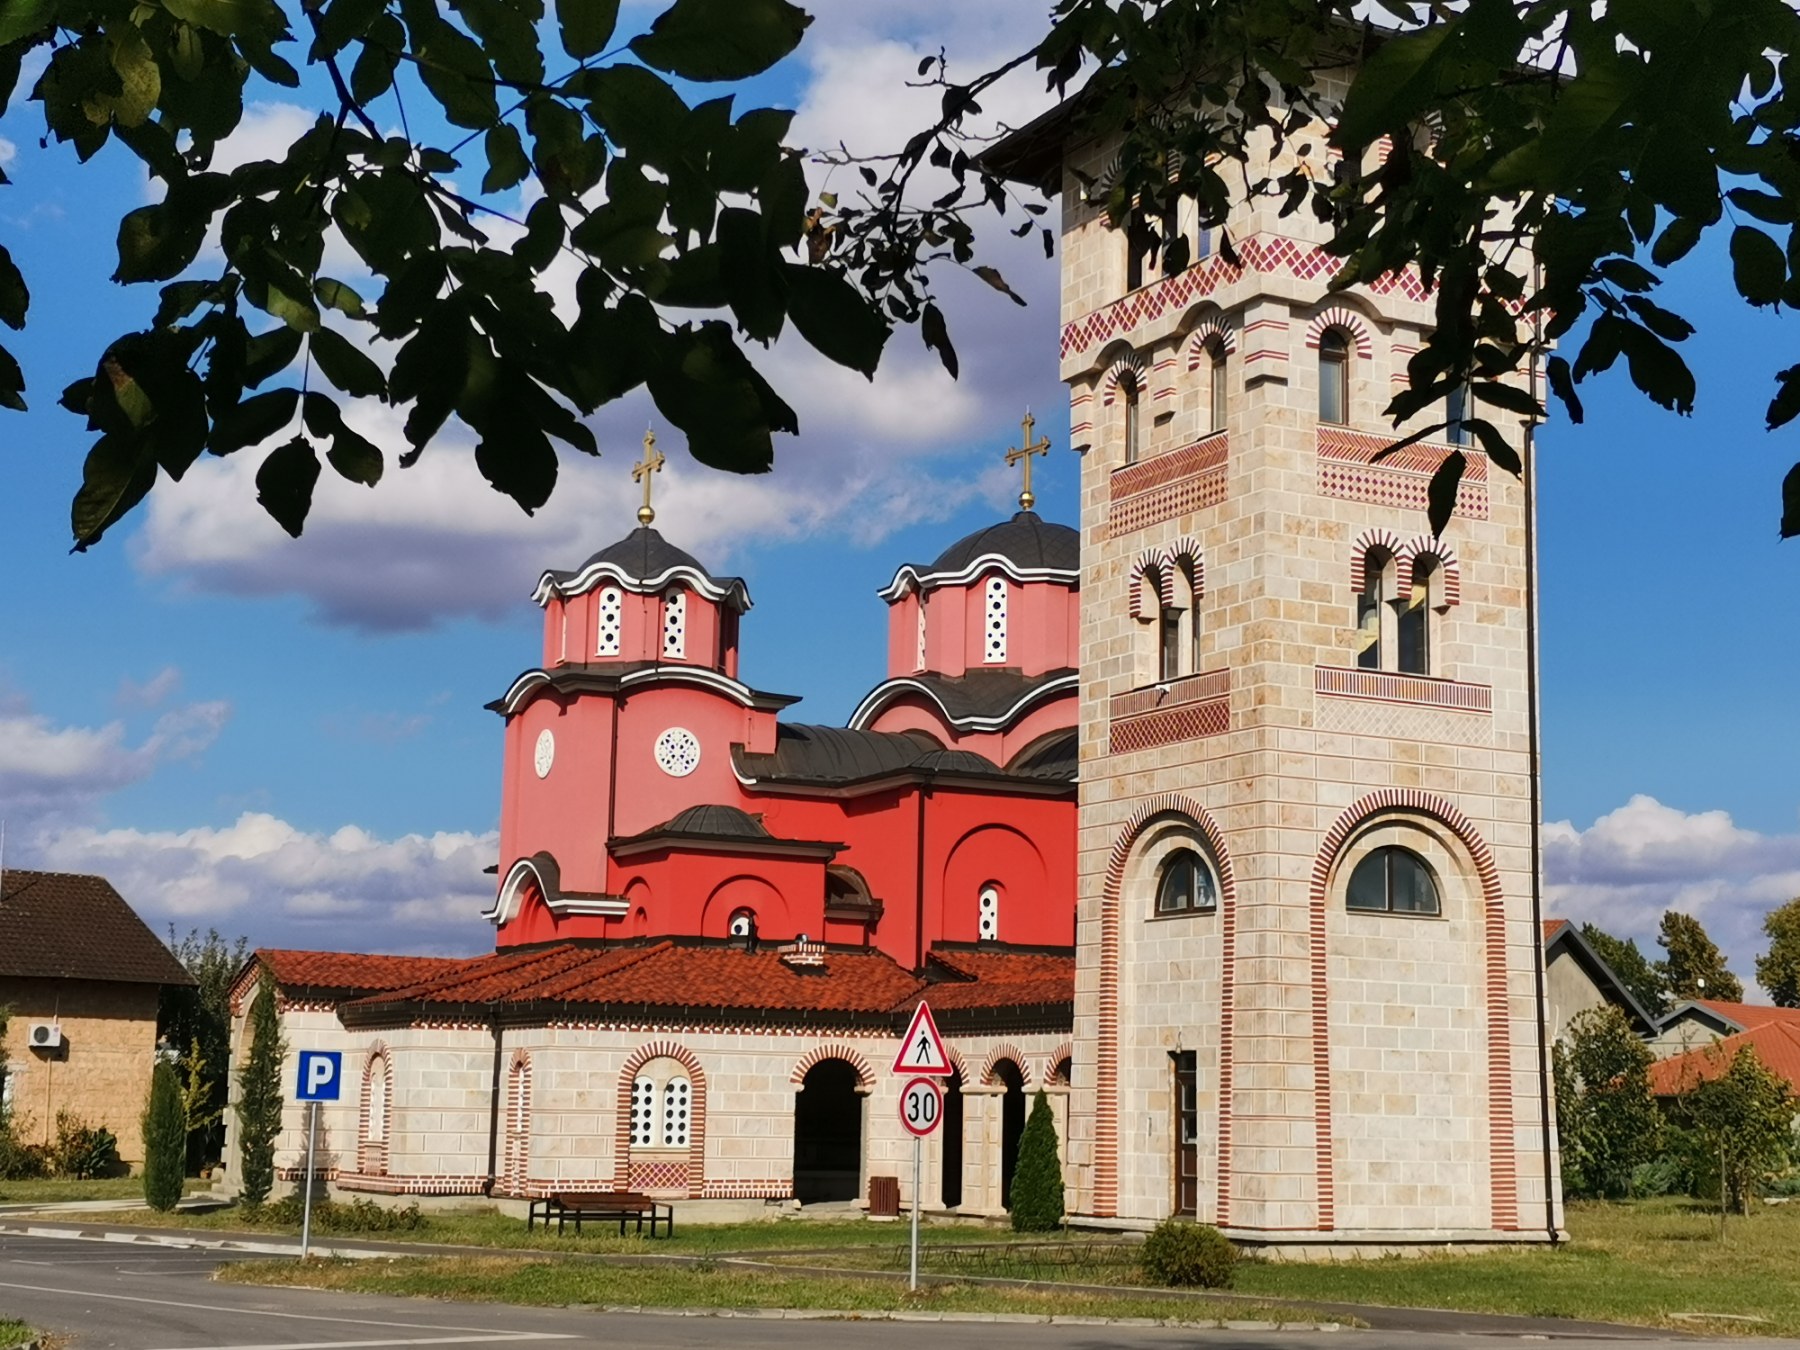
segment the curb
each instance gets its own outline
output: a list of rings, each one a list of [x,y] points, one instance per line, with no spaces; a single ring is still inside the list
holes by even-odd
[[[1169,1328],[1245,1332],[1337,1332],[1343,1327],[1334,1322],[1230,1320],[1175,1318],[1119,1318],[1050,1314],[1021,1314],[918,1311],[664,1307],[633,1305],[565,1304],[568,1311],[672,1317],[789,1321],[846,1321],[914,1323],[1009,1324],[1143,1328]]]
[[[91,1229],[43,1228],[27,1225],[7,1225],[1,1232],[33,1237],[78,1241],[101,1241],[123,1245],[152,1246],[182,1250],[299,1257],[298,1244],[246,1242],[237,1240],[178,1237],[156,1234]],[[342,1259],[374,1259],[390,1257],[390,1252],[314,1244],[311,1249],[312,1255]],[[17,1350],[42,1350],[32,1343]]]

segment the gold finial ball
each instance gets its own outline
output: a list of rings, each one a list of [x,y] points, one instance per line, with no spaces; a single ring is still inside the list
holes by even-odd
[[[1020,493],[1019,502],[1021,510],[1026,511],[1031,511],[1035,503],[1035,495],[1029,492]]]
[[[647,504],[639,508],[636,515],[640,525],[647,527],[655,520],[655,510]]]

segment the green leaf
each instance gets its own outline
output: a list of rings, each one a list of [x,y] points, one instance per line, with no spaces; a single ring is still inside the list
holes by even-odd
[[[315,449],[304,436],[298,436],[270,452],[259,467],[256,476],[258,501],[284,531],[297,539],[301,535],[321,469]]]
[[[509,123],[503,123],[488,130],[484,139],[484,148],[489,167],[482,183],[482,193],[489,194],[512,188],[525,179],[531,168],[518,129]]]
[[[0,406],[19,412],[27,411],[27,405],[23,397],[25,386],[23,373],[16,360],[5,347],[0,346]]]
[[[144,122],[157,103],[161,87],[160,66],[137,27],[126,25],[119,28],[112,44],[111,56],[113,68],[118,77],[120,88],[112,103],[113,116],[124,126],[135,127]]]
[[[493,70],[479,44],[449,24],[438,20],[411,24],[412,44],[420,79],[440,105],[449,121],[456,125],[481,130],[492,124],[499,116]]]
[[[327,459],[333,469],[346,480],[374,487],[380,480],[384,470],[384,458],[379,448],[346,425],[340,424],[327,453]]]
[[[1693,325],[1683,317],[1665,309],[1643,297],[1634,295],[1625,297],[1625,304],[1650,330],[1666,341],[1675,342],[1684,341],[1696,331]]]
[[[880,312],[840,274],[828,268],[788,263],[783,269],[788,295],[788,315],[803,337],[823,355],[872,379],[890,330]]]
[[[1568,361],[1560,356],[1551,356],[1546,364],[1546,372],[1550,388],[1564,405],[1572,423],[1579,425],[1584,421],[1584,409],[1576,393]]]
[[[993,288],[1008,296],[1019,306],[1025,306],[1027,302],[1011,288],[997,269],[987,265],[978,265],[972,268],[973,273]]]
[[[1536,399],[1528,392],[1515,386],[1494,380],[1473,381],[1470,388],[1476,400],[1517,414],[1528,419],[1541,420],[1544,414]]]
[[[762,219],[757,213],[741,207],[727,207],[719,213],[715,236],[721,252],[720,272],[730,308],[742,331],[754,341],[769,342],[780,334],[786,317],[779,256],[768,247]]]
[[[360,348],[332,329],[321,327],[311,334],[310,353],[314,362],[333,386],[353,397],[385,397],[387,389],[386,379],[380,367]]]
[[[1458,489],[1466,466],[1466,458],[1460,450],[1453,450],[1435,471],[1428,485],[1428,521],[1433,535],[1441,535],[1454,514]]]
[[[1753,189],[1740,187],[1729,190],[1726,195],[1732,203],[1748,214],[1767,223],[1776,224],[1792,224],[1796,218],[1796,206],[1789,199]]]
[[[129,212],[120,221],[117,237],[118,265],[112,279],[122,284],[145,281],[164,281],[175,277],[192,262],[204,242],[210,215],[199,211],[179,209],[172,201],[139,208]]]
[[[563,47],[569,56],[579,61],[602,53],[615,30],[620,0],[556,0],[555,7]]]
[[[366,317],[364,302],[359,294],[345,283],[330,277],[319,277],[314,284],[314,294],[319,302],[349,317],[358,319]]]
[[[83,483],[71,506],[71,523],[75,551],[85,551],[147,494],[155,482],[158,470],[156,460],[142,439],[111,433],[101,437],[87,454],[83,470]]]
[[[1782,487],[1783,508],[1780,526],[1780,537],[1784,539],[1800,536],[1800,464],[1796,464],[1785,476]]]
[[[1740,294],[1754,306],[1774,305],[1781,300],[1787,277],[1786,261],[1781,246],[1761,231],[1748,226],[1738,226],[1733,231],[1730,248],[1735,283]]]
[[[193,25],[227,36],[247,36],[267,38],[284,31],[286,25],[280,10],[271,0],[162,0],[163,6],[170,14]]]
[[[243,386],[253,388],[274,375],[288,368],[299,354],[303,336],[298,330],[283,325],[249,338],[245,345],[241,375]]]
[[[299,391],[290,387],[258,394],[238,404],[215,419],[208,443],[208,450],[215,455],[227,455],[245,447],[258,444],[286,428],[292,421],[299,402]]]
[[[630,49],[646,64],[690,81],[742,80],[760,74],[794,50],[812,17],[785,0],[677,0],[652,23],[649,32],[631,40]]]
[[[1506,439],[1499,429],[1486,420],[1477,418],[1465,418],[1463,424],[1479,441],[1483,450],[1493,462],[1516,477],[1522,474],[1522,462],[1518,453]]]
[[[57,0],[11,0],[0,11],[0,45],[8,44],[22,38],[35,35],[51,23],[55,13]]]
[[[1438,69],[1447,37],[1455,31],[1455,24],[1437,24],[1421,31],[1386,41],[1364,64],[1347,93],[1332,140],[1340,148],[1357,149],[1369,143],[1384,132],[1405,125],[1436,94]]]
[[[406,33],[400,21],[391,14],[382,14],[373,23],[351,72],[349,84],[353,97],[365,106],[384,93],[392,86],[395,72],[406,46]]]
[[[16,330],[23,328],[29,304],[29,292],[23,277],[6,248],[0,244],[0,321]]]
[[[947,373],[954,379],[959,377],[959,361],[948,332],[947,325],[940,310],[934,303],[928,302],[924,305],[921,315],[921,336],[927,348],[936,351]]]
[[[1621,348],[1627,358],[1632,382],[1656,404],[1684,415],[1692,414],[1696,392],[1696,385],[1693,375],[1680,355],[1646,328],[1626,323],[1621,326],[1620,338]]]
[[[529,516],[548,500],[557,480],[558,463],[554,449],[541,429],[536,424],[509,428],[504,438],[484,437],[477,445],[475,456],[477,468],[495,489],[513,498]]]

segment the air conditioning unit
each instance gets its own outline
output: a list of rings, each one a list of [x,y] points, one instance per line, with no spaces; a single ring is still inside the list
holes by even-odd
[[[35,1023],[30,1025],[28,1032],[29,1045],[35,1049],[53,1049],[61,1047],[63,1040],[62,1032],[58,1023]]]

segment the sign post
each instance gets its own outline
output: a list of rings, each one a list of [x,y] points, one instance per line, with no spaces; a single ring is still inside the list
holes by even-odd
[[[304,1050],[299,1052],[296,1099],[310,1106],[304,1182],[301,1257],[304,1261],[310,1254],[310,1223],[316,1167],[316,1144],[319,1106],[321,1102],[334,1102],[340,1099],[342,1078],[342,1052]]]
[[[916,1291],[918,1284],[919,1228],[922,1203],[922,1144],[925,1137],[936,1132],[943,1115],[942,1091],[934,1079],[952,1076],[954,1068],[926,1001],[921,1001],[912,1017],[891,1069],[892,1073],[913,1075],[901,1090],[900,1111],[901,1124],[913,1135],[913,1174],[910,1234],[909,1288]]]

